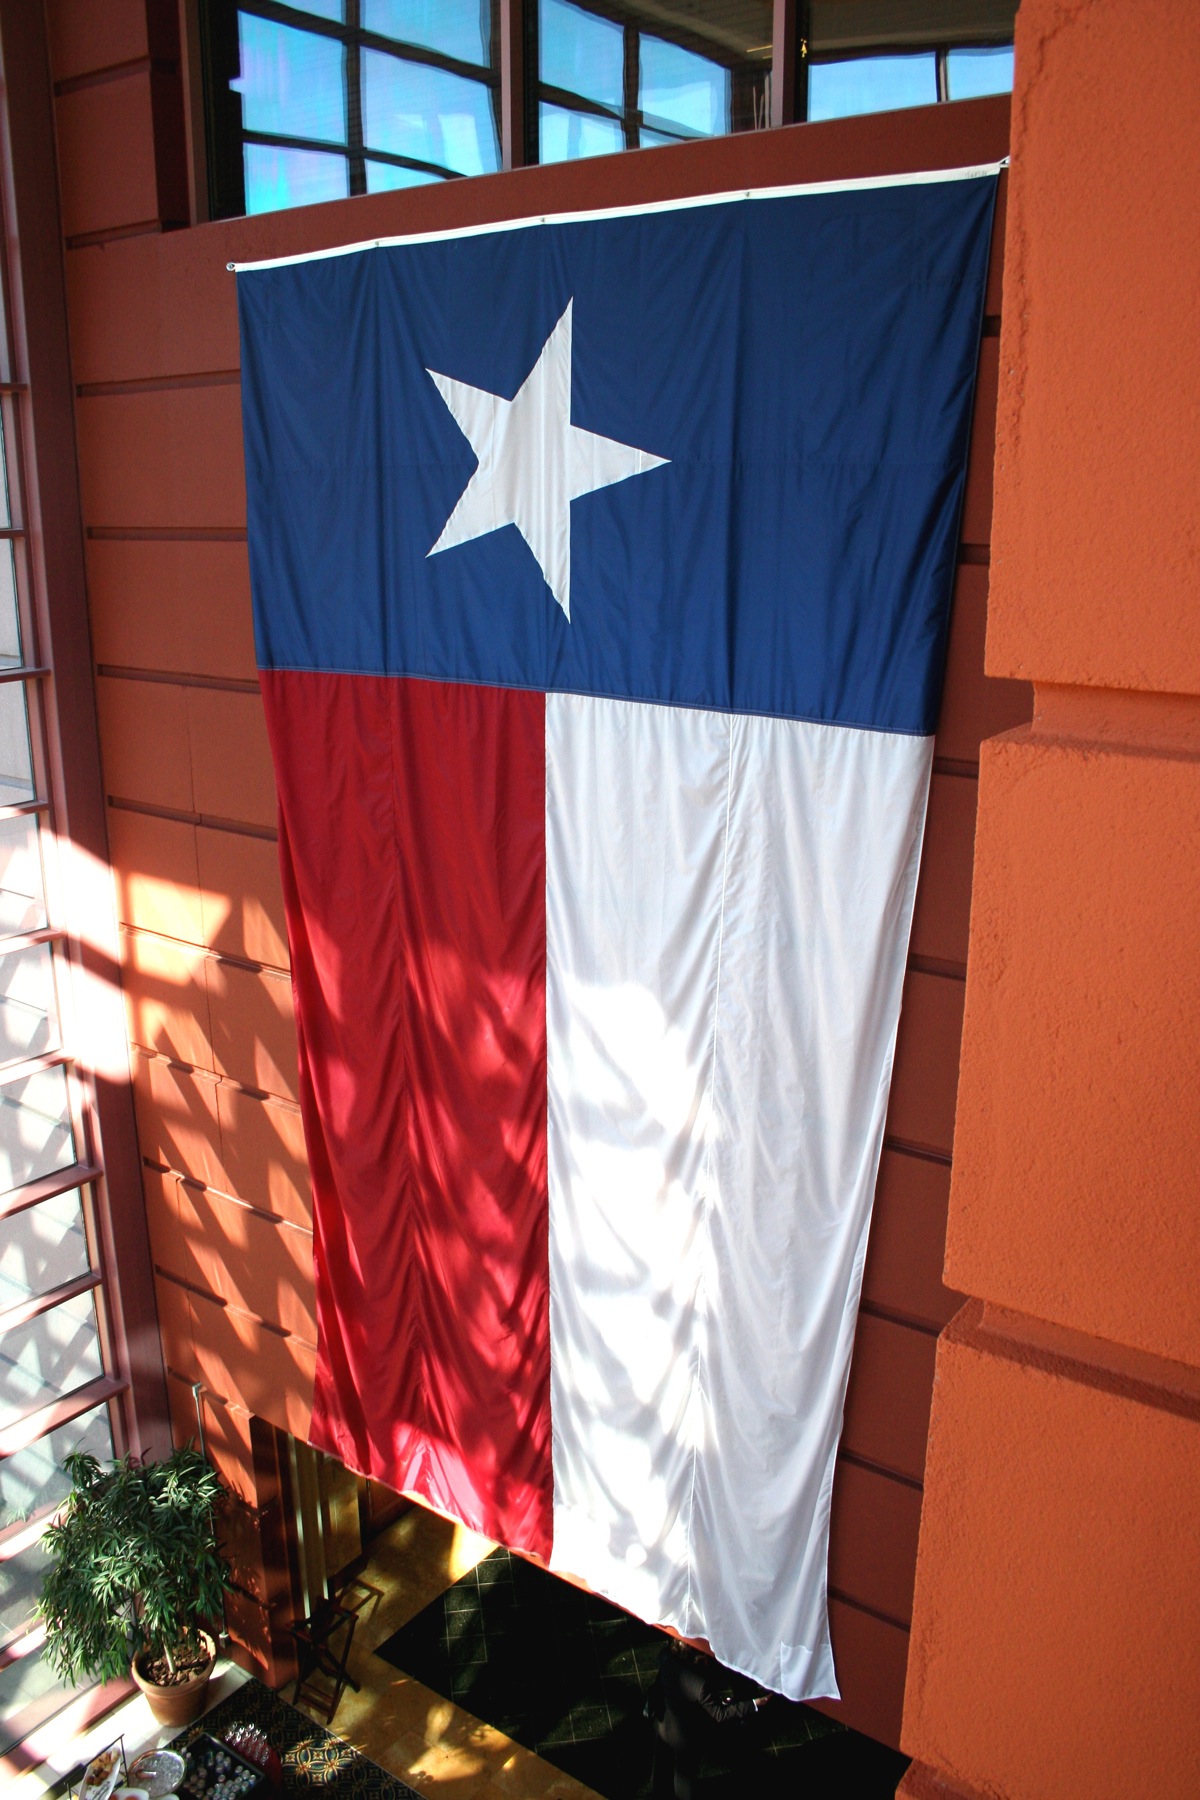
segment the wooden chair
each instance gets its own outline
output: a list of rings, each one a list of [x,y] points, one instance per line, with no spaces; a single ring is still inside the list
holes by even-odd
[[[310,1618],[292,1623],[290,1631],[298,1646],[298,1667],[293,1701],[325,1713],[324,1724],[330,1726],[346,1686],[358,1693],[360,1685],[348,1674],[348,1663],[358,1617],[357,1612],[333,1602],[325,1602]]]

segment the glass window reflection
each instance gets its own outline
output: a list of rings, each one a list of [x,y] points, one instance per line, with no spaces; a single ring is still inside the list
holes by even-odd
[[[640,106],[644,120],[661,129],[676,126],[689,134],[704,136],[720,135],[730,130],[730,71],[697,54],[667,41],[642,33],[640,47]]]
[[[65,1069],[59,1064],[11,1081],[0,1083],[0,1192],[70,1167],[76,1160]]]
[[[22,659],[16,568],[16,547],[12,539],[0,539],[0,667],[9,668],[19,666]]]
[[[37,1407],[100,1377],[103,1373],[93,1292],[87,1292],[41,1313],[23,1325],[0,1331],[0,1426],[6,1425]]]
[[[499,147],[489,86],[425,64],[409,62],[383,52],[362,51],[363,104],[363,131],[366,148],[406,156],[455,174],[476,175],[499,168]]]
[[[857,57],[843,61],[815,62],[810,65],[808,77],[808,118],[814,121],[935,104],[938,97],[935,53]]]
[[[486,67],[491,60],[490,37],[490,10],[485,0],[364,0],[361,13],[362,25],[366,30],[397,41],[430,49],[449,57]]]
[[[40,929],[46,922],[46,916],[38,821],[35,815],[20,815],[0,821],[0,935],[10,935]]]
[[[0,955],[0,1062],[15,1062],[41,1055],[57,1047],[59,1035],[52,949],[48,944],[38,944]]]
[[[619,23],[608,6],[581,0],[540,0],[537,9],[539,92],[540,161],[551,162],[762,127],[768,123],[773,8],[766,0],[690,0],[689,5],[623,4]]]
[[[22,804],[35,798],[25,684],[18,680],[0,684],[0,805]]]
[[[543,102],[539,110],[542,163],[553,163],[619,152],[625,148],[624,133],[620,122],[599,115],[575,112]]]
[[[241,12],[239,16],[241,75],[229,85],[242,96],[242,129],[251,132],[344,144],[347,135],[343,71],[344,49],[337,40]]]
[[[947,83],[949,100],[958,100],[1011,92],[1013,84],[1014,58],[1013,46],[950,49],[947,58]]]
[[[345,198],[349,193],[347,163],[343,156],[312,151],[249,143],[244,146],[246,210],[249,215]]]
[[[73,1450],[87,1451],[103,1461],[112,1459],[113,1441],[107,1407],[99,1407],[58,1428],[31,1445],[0,1461],[0,1531],[57,1505],[69,1490],[69,1481],[60,1468],[64,1457]]]
[[[0,1311],[46,1292],[88,1272],[90,1260],[80,1189],[74,1189],[0,1220]]]
[[[539,70],[541,82],[620,111],[624,103],[624,28],[610,19],[598,16],[566,0],[541,0],[539,11]]]

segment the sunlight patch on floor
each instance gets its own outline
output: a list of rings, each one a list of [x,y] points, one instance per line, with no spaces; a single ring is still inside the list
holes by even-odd
[[[434,1800],[598,1800],[593,1791],[372,1654],[377,1647],[493,1551],[495,1544],[464,1527],[414,1506],[376,1541],[361,1580],[382,1591],[360,1614],[349,1668],[362,1691],[345,1690],[330,1728],[368,1757]]]

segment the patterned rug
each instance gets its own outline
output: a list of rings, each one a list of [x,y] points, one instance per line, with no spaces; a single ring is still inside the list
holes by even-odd
[[[202,1732],[221,1738],[236,1726],[247,1725],[261,1730],[282,1759],[284,1794],[319,1794],[322,1800],[341,1800],[342,1795],[359,1800],[421,1800],[415,1791],[252,1678],[175,1740],[172,1747],[182,1751]]]
[[[643,1713],[647,1694],[657,1675],[662,1634],[594,1595],[588,1594],[501,1549],[494,1552],[377,1649],[376,1654],[611,1800],[649,1800],[652,1791],[653,1729]],[[891,1797],[908,1760],[798,1704],[775,1697],[759,1716],[756,1729],[726,1728],[737,1753],[722,1764],[705,1761],[706,1796],[778,1795]]]

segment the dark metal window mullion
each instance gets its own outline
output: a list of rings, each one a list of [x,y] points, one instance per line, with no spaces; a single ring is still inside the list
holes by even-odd
[[[344,54],[345,63],[346,116],[349,172],[349,192],[351,196],[365,194],[367,189],[363,128],[362,89],[362,54],[360,38],[360,0],[345,0],[345,21],[348,31]]]
[[[625,149],[636,149],[640,147],[640,33],[637,25],[626,23],[623,34],[623,89],[622,124]]]

